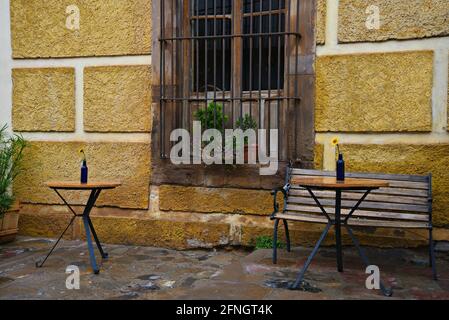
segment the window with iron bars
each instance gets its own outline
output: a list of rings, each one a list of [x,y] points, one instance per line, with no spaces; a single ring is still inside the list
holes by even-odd
[[[303,77],[313,75],[314,51],[314,28],[315,0],[160,0],[160,10],[159,65],[160,87],[159,132],[159,153],[161,158],[168,158],[172,144],[169,139],[171,130],[181,128],[192,131],[198,110],[207,110],[208,105],[213,105],[212,126],[219,129],[236,128],[239,119],[246,115],[252,117],[260,129],[279,129],[278,156],[281,161],[299,160],[304,149],[310,154],[312,133],[305,137],[307,146],[301,146],[301,133],[310,129],[313,120],[312,101],[313,93],[306,92],[307,101],[311,106],[302,106],[303,90],[311,90],[311,82]],[[304,39],[303,30],[306,35],[305,44]]]

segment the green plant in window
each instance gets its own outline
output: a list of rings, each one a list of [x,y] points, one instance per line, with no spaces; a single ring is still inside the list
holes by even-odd
[[[194,116],[196,120],[201,122],[202,130],[211,129],[216,129],[222,132],[223,130],[223,125],[227,124],[228,119],[227,115],[223,114],[223,105],[212,102],[208,104],[207,108],[200,109],[195,112]]]
[[[239,118],[236,123],[236,127],[240,129],[245,132],[245,131],[250,130],[257,130],[257,123],[249,114],[245,114],[244,116]],[[246,146],[248,143],[248,138],[247,135],[244,139],[244,142]]]
[[[13,195],[11,191],[11,186],[14,180],[22,170],[23,151],[26,145],[26,141],[19,135],[9,136],[6,132],[7,124],[0,129],[0,218],[10,209],[14,201]]]
[[[249,129],[257,130],[257,121],[248,114],[243,115],[245,116],[239,118],[236,123],[236,127],[241,129],[244,131],[248,130]]]

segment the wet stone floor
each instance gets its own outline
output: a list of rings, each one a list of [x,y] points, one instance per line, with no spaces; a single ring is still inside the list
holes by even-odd
[[[288,285],[295,279],[311,248],[295,248],[289,253],[280,249],[278,265],[271,264],[271,249],[249,250],[235,249],[178,251],[160,248],[118,245],[104,245],[110,257],[100,262],[101,270],[100,275],[94,275],[90,267],[86,243],[79,241],[63,241],[49,258],[43,268],[36,268],[34,263],[44,256],[54,242],[48,239],[20,237],[14,242],[0,246],[0,299],[264,299],[268,300],[283,299],[449,299],[449,252],[437,252],[439,281],[432,281],[426,249],[378,249],[370,248],[366,250],[372,264],[379,265],[382,280],[395,291],[392,298],[384,297],[379,291],[366,289],[365,282],[368,276],[354,248],[346,247],[344,257],[345,269],[343,273],[336,272],[335,252],[333,248],[322,248],[307,272],[303,290],[289,290]],[[70,290],[66,288],[66,268],[70,265],[78,266],[80,271],[80,290]]]

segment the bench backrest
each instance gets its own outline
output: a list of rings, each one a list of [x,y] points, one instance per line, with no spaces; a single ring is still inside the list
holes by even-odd
[[[430,174],[426,176],[386,174],[364,173],[346,173],[346,177],[385,180],[389,182],[390,187],[373,190],[361,205],[358,210],[354,212],[354,217],[370,219],[391,220],[401,220],[427,222],[431,223],[432,201],[432,193],[431,189],[432,181]],[[291,185],[287,201],[286,211],[302,213],[321,213],[320,209],[316,206],[315,202],[307,190],[296,185]],[[288,168],[287,177],[288,182],[295,177],[306,177],[329,176],[336,177],[334,172]],[[363,195],[364,191],[358,191],[344,191],[342,194],[342,215],[346,215],[349,211]],[[314,193],[329,214],[334,214],[335,196],[335,191],[314,191]]]

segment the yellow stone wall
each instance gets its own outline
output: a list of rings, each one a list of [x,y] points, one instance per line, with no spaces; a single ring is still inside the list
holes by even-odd
[[[151,71],[150,66],[106,66],[104,67],[90,67],[85,69],[84,74],[84,126],[86,131],[91,132],[149,132],[151,128]]]
[[[19,176],[13,187],[15,195],[23,206],[20,220],[21,234],[55,237],[70,217],[70,213],[61,205],[61,201],[54,192],[44,185],[48,181],[78,181],[80,173],[80,158],[79,149],[83,148],[86,154],[90,181],[117,181],[123,184],[116,189],[102,192],[97,202],[98,208],[103,208],[106,214],[99,218],[105,221],[98,223],[98,230],[107,241],[114,242],[141,243],[146,239],[156,239],[159,225],[170,225],[170,221],[150,220],[154,222],[147,231],[154,236],[140,237],[149,226],[143,222],[135,231],[130,227],[142,218],[147,218],[150,210],[150,197],[152,106],[151,84],[152,0],[109,1],[99,0],[77,0],[73,1],[57,0],[9,0],[11,41],[8,45],[12,48],[12,55],[1,59],[11,59],[11,121],[13,132],[22,134],[29,142],[24,158],[25,173]],[[219,244],[221,235],[216,234],[215,230],[225,230],[211,226],[209,233],[189,225],[179,225],[160,240],[162,245],[173,236],[172,246],[188,246],[187,240],[191,238],[203,243]],[[80,212],[88,194],[68,191],[63,195]],[[81,238],[80,225],[76,224],[69,232],[69,238]],[[123,224],[114,223],[114,219],[128,217],[138,211],[137,216]],[[79,29],[73,27],[73,10],[79,10]],[[185,227],[190,231],[181,236],[179,230]],[[125,234],[129,234],[129,241],[123,240]],[[121,210],[117,216],[114,210]]]
[[[317,59],[316,70],[316,130],[320,132],[333,131],[349,132],[408,131],[432,131],[432,99],[433,76],[433,51],[421,51],[419,52],[404,52],[342,55],[336,56],[322,56]]]
[[[354,42],[377,41],[382,41],[392,39],[414,39],[449,35],[449,24],[447,23],[449,8],[449,1],[445,0],[343,0],[339,0],[339,9],[338,16],[339,20],[338,33],[338,40],[343,43]],[[374,32],[366,28],[366,22],[367,18],[366,9],[372,5],[376,6],[380,9],[381,17],[381,22],[380,29]]]
[[[160,188],[159,193],[160,209],[164,211],[177,211],[192,212],[215,213],[250,214],[261,215],[269,215],[273,210],[273,199],[269,192],[265,190],[250,190],[226,188],[206,188],[194,187],[172,186],[165,185]]]
[[[20,176],[14,185],[16,196],[19,201],[30,203],[39,203],[56,204],[61,202],[56,194],[44,184],[48,181],[77,181],[80,175],[78,150],[83,149],[88,158],[89,178],[93,181],[117,181],[123,185],[114,190],[108,190],[98,199],[97,204],[102,205],[144,209],[148,208],[148,204],[150,164],[150,152],[149,145],[144,143],[96,142],[53,142],[31,141],[24,155],[24,169],[27,173]],[[67,193],[67,199],[76,204],[85,203],[86,194],[82,195],[76,192]]]
[[[326,1],[328,0],[317,0],[317,13],[316,26],[317,24],[316,36],[317,40],[316,43],[321,45],[325,43],[325,39],[326,19],[327,10]]]
[[[432,192],[434,201],[433,208],[433,220],[436,226],[449,226],[449,144],[415,144],[417,145],[405,144],[371,145],[347,144],[343,144],[341,150],[345,154],[348,168],[348,170],[358,172],[362,171],[375,172],[383,172],[403,174],[411,174],[426,175],[432,172],[433,188]]]
[[[12,123],[14,131],[50,131],[69,132],[75,130],[75,70],[72,68],[21,68],[12,70],[13,91],[12,94]]]
[[[92,213],[93,221],[100,238],[106,243],[119,243],[166,247],[179,249],[206,248],[234,245],[254,246],[258,236],[272,236],[272,222],[265,216],[225,214],[208,214],[179,212],[145,213],[139,210],[104,208],[94,208]],[[26,204],[22,207],[19,225],[19,232],[23,235],[56,237],[70,220],[71,214],[65,206]],[[426,230],[407,230],[359,228],[354,230],[363,245],[380,246],[385,247],[426,245],[427,234]],[[304,223],[290,223],[290,232],[293,244],[313,246],[323,230],[321,225]],[[84,239],[84,232],[82,221],[78,220],[67,233],[67,238]],[[449,235],[449,230],[442,228],[435,228],[435,240],[445,240]],[[333,245],[335,241],[332,230],[324,245]],[[279,241],[285,241],[283,228],[279,228]],[[344,231],[343,240],[345,244],[352,244],[348,236]]]
[[[151,31],[152,13],[151,0],[129,0],[123,1],[95,0],[10,0],[12,48],[14,58],[72,57],[93,56],[138,55],[151,53]],[[67,28],[67,18],[71,16],[66,13],[67,6],[77,5],[79,11],[80,25],[79,30]]]
[[[323,169],[323,165],[324,145],[316,143],[315,145],[314,152],[314,167],[319,170]]]

